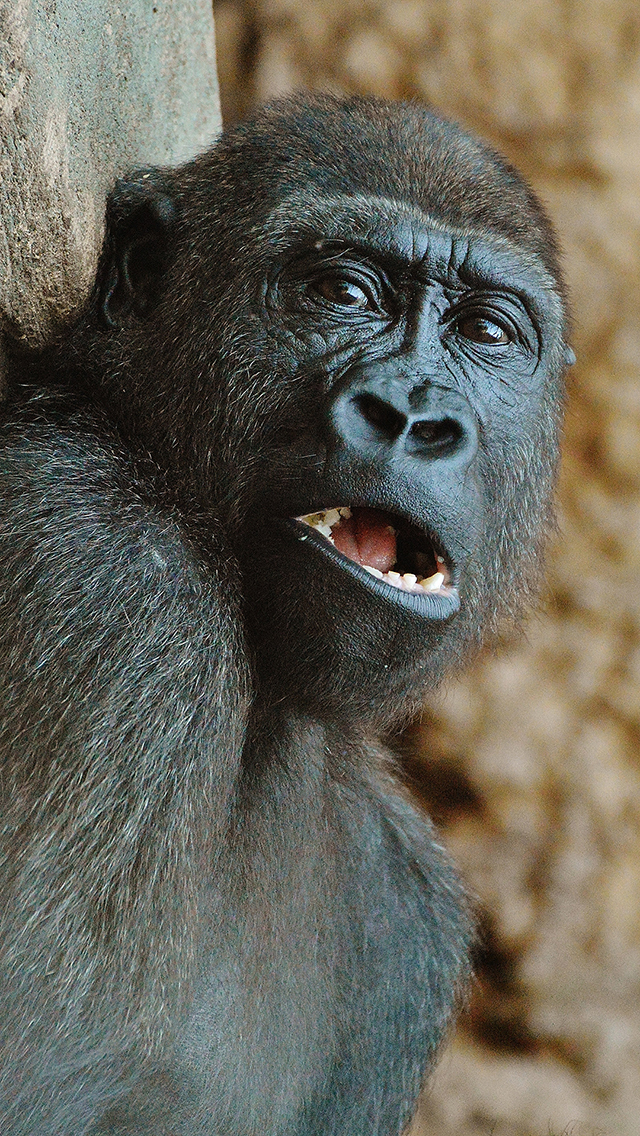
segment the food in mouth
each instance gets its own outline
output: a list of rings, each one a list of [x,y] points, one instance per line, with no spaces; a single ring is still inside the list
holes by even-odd
[[[438,592],[442,594],[449,590],[450,574],[444,560],[435,550],[428,537],[414,526],[379,509],[343,506],[301,516],[296,519],[309,526],[326,539],[340,552],[377,578],[400,590],[417,594]]]

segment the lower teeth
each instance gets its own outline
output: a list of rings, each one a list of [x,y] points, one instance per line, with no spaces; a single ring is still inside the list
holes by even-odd
[[[385,573],[368,565],[363,565],[364,569],[376,578],[380,579],[401,590],[413,592],[418,594],[424,591],[438,591],[444,584],[445,578],[443,572],[436,572],[431,577],[418,579],[414,574],[410,573],[401,574],[394,571],[389,571]]]

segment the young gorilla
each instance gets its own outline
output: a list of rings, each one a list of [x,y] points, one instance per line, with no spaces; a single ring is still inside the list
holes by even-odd
[[[469,924],[460,886],[427,821],[401,793],[377,733],[416,706],[534,588],[551,512],[564,367],[570,359],[555,241],[542,209],[515,173],[491,151],[424,107],[316,96],[278,102],[181,170],[145,173],[117,187],[110,209],[107,244],[94,301],[63,348],[31,370],[5,412],[0,483],[3,868],[0,1128],[5,1136],[397,1136],[407,1123],[468,971]]]

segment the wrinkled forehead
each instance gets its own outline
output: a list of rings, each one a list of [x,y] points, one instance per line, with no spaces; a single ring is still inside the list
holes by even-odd
[[[457,276],[478,287],[508,286],[541,298],[545,307],[555,308],[558,319],[563,322],[564,309],[557,282],[538,256],[529,249],[522,249],[503,235],[490,229],[480,232],[477,227],[459,228],[413,204],[387,197],[361,194],[337,195],[321,195],[307,190],[285,197],[267,217],[263,230],[271,253],[285,257],[300,248],[332,242],[353,246],[412,270],[422,266],[440,276]]]

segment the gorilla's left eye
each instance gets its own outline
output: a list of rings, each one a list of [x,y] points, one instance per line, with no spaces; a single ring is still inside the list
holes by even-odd
[[[472,315],[464,317],[457,321],[456,327],[458,332],[465,338],[479,344],[493,346],[510,344],[514,338],[502,325],[484,316]]]
[[[347,277],[329,275],[318,279],[312,285],[314,291],[330,302],[339,306],[355,308],[374,308],[375,304],[370,294],[359,284]]]

